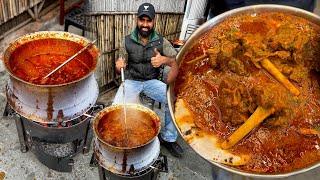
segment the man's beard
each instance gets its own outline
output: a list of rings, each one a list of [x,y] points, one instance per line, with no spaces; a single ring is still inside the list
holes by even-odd
[[[138,31],[141,36],[145,38],[148,37],[149,37],[149,35],[154,31],[153,27],[152,29],[150,29],[147,27],[139,27],[141,28],[137,27]],[[147,31],[143,31],[142,28],[146,28],[149,30]]]

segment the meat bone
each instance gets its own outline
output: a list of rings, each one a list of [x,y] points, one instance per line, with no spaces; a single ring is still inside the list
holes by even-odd
[[[252,130],[260,124],[265,119],[275,112],[275,108],[265,108],[261,106],[258,106],[254,113],[249,117],[247,121],[243,124],[230,136],[220,145],[224,149],[228,149],[232,147],[236,144],[242,139]],[[277,80],[294,95],[297,96],[301,93],[273,64],[269,59],[265,58],[260,61],[261,66],[266,70]]]

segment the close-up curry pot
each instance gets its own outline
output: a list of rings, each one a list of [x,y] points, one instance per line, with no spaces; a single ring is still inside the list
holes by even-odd
[[[11,43],[5,51],[3,61],[6,69],[9,74],[9,80],[6,89],[9,106],[24,117],[33,120],[37,122],[46,123],[66,122],[79,117],[94,105],[99,93],[98,85],[93,74],[98,64],[99,51],[95,45],[91,46],[75,58],[53,74],[47,78],[44,77],[78,51],[91,42],[88,39],[71,33],[58,31],[41,31],[21,36]]]
[[[170,111],[179,132],[184,139],[198,154],[211,163],[228,171],[251,177],[285,177],[304,172],[319,166],[320,162],[320,75],[320,18],[314,14],[292,7],[276,5],[257,5],[232,10],[211,19],[196,30],[180,50],[177,59],[179,66],[179,73],[176,82],[170,85],[167,95]]]
[[[38,33],[35,33],[31,35],[27,35],[14,42],[6,52],[5,61],[6,66],[10,73],[17,78],[30,83],[40,85],[58,85],[68,83],[79,80],[93,71],[96,67],[96,52],[87,50],[77,56],[71,61],[47,78],[45,79],[44,77],[78,51],[85,45],[86,41],[77,41],[74,37],[69,37],[67,33],[49,32],[42,32]]]
[[[154,140],[157,136],[160,131],[161,126],[160,123],[160,119],[155,112],[141,105],[137,104],[132,104],[128,103],[125,106],[121,104],[117,105],[113,105],[106,108],[99,112],[94,119],[93,128],[97,138],[107,148],[111,150],[127,150],[134,149],[145,146]]]

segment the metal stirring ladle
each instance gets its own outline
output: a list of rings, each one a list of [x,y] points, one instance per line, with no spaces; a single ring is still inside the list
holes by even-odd
[[[58,70],[66,64],[72,60],[77,56],[83,52],[85,50],[96,42],[96,40],[95,40],[91,42],[90,42],[84,47],[75,54],[69,58],[64,62],[52,71],[42,78],[42,79],[46,79],[47,78]]]
[[[123,102],[124,118],[125,125],[126,141],[126,145],[127,145],[129,137],[128,136],[127,124],[126,119],[126,115],[127,117],[126,113],[126,109],[125,94],[125,83],[124,85],[125,81],[124,72],[124,68],[121,68],[121,78],[123,89]]]

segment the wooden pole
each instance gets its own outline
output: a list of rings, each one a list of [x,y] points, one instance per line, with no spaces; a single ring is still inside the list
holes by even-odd
[[[110,38],[111,30],[112,30],[110,26],[110,22],[111,23],[109,19],[109,15],[105,15],[104,18],[105,18],[105,22],[106,24],[104,33],[105,35],[105,52],[110,50],[111,49],[110,44]],[[104,75],[106,78],[105,86],[106,85],[109,83],[109,70],[110,72],[108,65],[108,64],[110,57],[109,53],[105,55],[106,57],[104,64],[105,68],[105,70],[103,71],[105,71]]]
[[[63,25],[64,23],[65,9],[64,4],[64,0],[59,0],[60,7],[60,11],[59,20],[60,25]]]
[[[100,16],[96,16],[96,25],[97,23],[96,30],[98,42],[97,44],[99,49],[101,49],[101,34],[100,30],[101,30],[100,22],[101,14]],[[102,67],[101,67],[102,65],[101,64],[103,60],[103,54],[100,58],[99,65],[97,69],[98,69],[98,79],[99,85],[101,88],[103,84],[102,81],[102,76],[101,78],[102,71]]]
[[[104,52],[105,50],[105,38],[104,29],[106,25],[107,22],[104,21],[105,15],[102,15],[101,18],[101,32],[100,30],[101,34],[101,48]],[[103,87],[106,83],[105,70],[105,65],[106,57],[104,54],[103,59],[101,64],[102,66],[102,81],[103,79],[102,83],[102,85]]]
[[[112,52],[110,56],[109,67],[111,71],[110,74],[110,82],[108,83],[111,83],[114,79],[114,74],[115,70],[114,67],[114,63],[113,63],[115,59],[114,52]],[[112,48],[115,48],[114,43],[115,45],[114,34],[114,15],[108,15],[110,16],[111,24],[111,30],[112,28],[111,32],[112,32],[110,37],[111,41]]]

